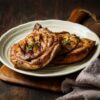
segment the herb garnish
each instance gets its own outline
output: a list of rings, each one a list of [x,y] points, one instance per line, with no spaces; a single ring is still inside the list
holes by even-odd
[[[34,45],[32,44],[28,44],[26,47],[26,52],[32,51]]]
[[[26,47],[26,52],[32,51],[33,50],[33,46],[36,50],[40,47],[40,44],[38,43],[30,43],[32,44],[28,44]]]
[[[61,45],[64,45],[70,44],[70,41],[65,39],[64,40],[63,39],[61,43],[63,44]]]

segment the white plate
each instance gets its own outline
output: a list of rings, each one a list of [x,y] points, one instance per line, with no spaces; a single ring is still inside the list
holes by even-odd
[[[42,77],[50,77],[66,75],[77,71],[84,68],[85,67],[90,63],[99,55],[100,51],[100,41],[98,36],[93,32],[87,28],[79,24],[73,23],[68,21],[54,20],[44,20],[42,21],[34,21],[23,24],[18,26],[11,29],[1,36],[0,41],[0,58],[1,62],[11,69],[17,72],[28,75]],[[58,32],[63,31],[67,31],[71,33],[74,33],[83,38],[88,38],[93,40],[96,41],[97,48],[95,52],[93,53],[92,57],[89,58],[89,59],[81,61],[81,62],[74,64],[58,66],[47,67],[43,69],[35,71],[27,71],[21,70],[14,68],[14,65],[10,62],[9,57],[9,50],[12,45],[22,39],[31,32],[33,28],[36,23],[40,23],[43,27],[48,27],[50,30]]]

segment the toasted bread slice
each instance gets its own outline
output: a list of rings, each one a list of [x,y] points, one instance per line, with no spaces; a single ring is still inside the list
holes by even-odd
[[[82,39],[81,40],[78,44],[76,48],[71,51],[71,52],[63,54],[64,55],[56,56],[56,59],[51,62],[54,64],[63,64],[74,63],[80,61],[86,57],[94,46],[95,46],[95,41],[89,40],[91,39],[84,39],[86,38]]]

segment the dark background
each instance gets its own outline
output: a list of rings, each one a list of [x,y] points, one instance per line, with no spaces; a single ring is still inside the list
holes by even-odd
[[[67,20],[68,17],[71,11],[76,7],[81,7],[87,9],[96,14],[99,19],[100,17],[100,0],[0,0],[0,34],[1,34],[6,31],[10,28],[14,27],[15,26],[29,21],[43,19],[60,19]]]
[[[100,0],[0,0],[0,35],[7,31],[7,30],[20,24],[25,23],[29,21],[37,20],[48,19],[58,19],[67,20],[67,19],[71,12],[74,8],[79,7],[84,8],[96,14],[98,19],[100,19]],[[1,80],[0,82],[0,100],[53,100],[57,97],[63,95],[62,93],[57,93],[46,91],[43,90],[30,88],[16,85],[14,85],[2,82]]]

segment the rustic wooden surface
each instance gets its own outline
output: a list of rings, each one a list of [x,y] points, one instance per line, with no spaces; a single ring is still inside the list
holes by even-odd
[[[100,18],[100,0],[64,0],[0,0],[0,35],[4,33],[4,32],[13,27],[26,22],[34,20],[43,19],[59,19],[66,20],[68,17],[71,11],[76,7],[81,7],[86,9],[89,10],[97,15],[97,18]],[[63,95],[61,94],[48,91],[41,90],[39,89],[35,89],[22,86],[20,86],[12,84],[5,83],[1,81],[0,82],[0,100],[36,100],[53,100],[57,97]],[[89,24],[87,24],[88,27],[88,25],[92,24],[92,22]]]

